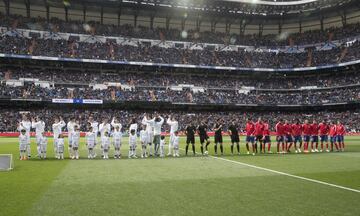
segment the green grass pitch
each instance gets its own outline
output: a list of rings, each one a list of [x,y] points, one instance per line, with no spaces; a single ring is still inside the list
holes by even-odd
[[[346,152],[336,153],[295,154],[279,155],[275,154],[250,156],[244,154],[240,156],[231,156],[228,136],[224,139],[225,153],[223,160],[212,157],[184,157],[174,158],[123,159],[117,160],[92,160],[84,159],[87,155],[83,140],[81,144],[80,160],[65,160],[61,161],[53,159],[52,139],[49,139],[48,152],[49,160],[32,159],[27,161],[19,161],[17,138],[0,138],[0,154],[10,153],[14,155],[15,169],[8,172],[0,172],[0,216],[44,215],[55,216],[82,215],[129,215],[133,216],[154,215],[164,216],[191,215],[272,215],[277,216],[302,215],[307,216],[360,215],[360,137],[346,137]],[[233,161],[252,165],[358,190],[356,192],[251,167]],[[128,148],[126,137],[122,149],[123,156],[127,155]],[[32,151],[34,157],[36,148],[32,138]],[[245,144],[241,143],[242,153],[245,153]],[[214,153],[212,144],[209,153]],[[180,146],[184,149],[184,138]],[[197,151],[201,151],[197,143]]]

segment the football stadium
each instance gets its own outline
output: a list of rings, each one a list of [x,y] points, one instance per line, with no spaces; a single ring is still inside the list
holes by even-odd
[[[360,0],[0,0],[0,216],[91,216],[95,215],[164,216],[235,215],[302,216],[359,216],[360,210]]]

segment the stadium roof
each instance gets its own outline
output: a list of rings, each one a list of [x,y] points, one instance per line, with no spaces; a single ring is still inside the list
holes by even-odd
[[[288,20],[291,19],[297,20],[303,17],[306,19],[318,19],[322,14],[338,13],[344,10],[360,10],[360,0],[66,0],[62,1],[56,0],[25,0],[30,2],[33,5],[49,5],[52,7],[67,7],[82,10],[85,8],[90,9],[102,8],[104,12],[116,13],[120,11],[123,14],[136,14],[144,16],[149,16],[153,15],[167,17],[167,16],[178,17],[182,17],[186,13],[188,17],[196,17],[200,15],[205,19],[209,17],[212,19],[216,18],[227,19],[249,18],[256,22],[257,19],[266,19],[266,21],[279,19],[280,17]],[[9,1],[24,4],[24,0],[14,0]]]

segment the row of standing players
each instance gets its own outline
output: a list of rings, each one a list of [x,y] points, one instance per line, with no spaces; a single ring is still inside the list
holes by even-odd
[[[293,145],[295,153],[301,153],[302,145],[305,153],[309,152],[309,146],[311,143],[311,152],[318,152],[319,134],[321,145],[320,151],[334,151],[334,145],[337,151],[344,151],[344,141],[345,127],[338,121],[337,123],[331,122],[330,124],[325,120],[319,124],[315,121],[310,124],[307,119],[303,124],[297,118],[292,125],[290,122],[280,119],[275,127],[276,133],[277,153],[289,153]],[[110,124],[105,118],[100,125],[90,116],[88,123],[88,130],[85,135],[89,159],[97,157],[94,149],[98,142],[98,136],[99,132],[103,159],[108,159],[111,142],[110,137],[112,137],[112,141],[114,148],[114,158],[120,158],[123,132],[121,123],[114,117]],[[164,120],[160,115],[152,118],[148,115],[144,114],[141,124],[142,126],[139,134],[141,145],[141,157],[148,157],[153,155],[163,157],[165,156],[165,138],[161,134],[161,130]],[[71,159],[79,159],[80,124],[74,117],[66,124],[61,117],[55,117],[54,122],[52,125],[54,141],[54,150],[56,158],[60,159],[64,159],[64,142],[62,130],[67,125],[69,153]],[[18,130],[21,131],[19,138],[20,146],[20,159],[26,159],[31,157],[30,142],[30,135],[31,127],[35,129],[38,156],[46,159],[47,139],[45,135],[45,124],[39,117],[33,118],[30,122],[25,114],[22,119],[18,124]],[[247,154],[250,154],[249,144],[251,144],[252,150],[252,155],[258,153],[258,144],[260,148],[260,153],[271,153],[271,143],[270,128],[268,122],[260,118],[254,123],[250,117],[247,121],[245,129]],[[185,154],[188,154],[189,145],[191,144],[193,153],[195,156],[195,134],[198,133],[200,140],[200,149],[202,155],[207,155],[210,142],[208,134],[208,127],[206,122],[202,122],[197,127],[193,125],[187,125],[185,129],[186,139],[186,143]],[[170,125],[170,131],[169,150],[168,155],[179,156],[179,141],[178,130],[179,126],[177,120],[173,117],[169,116],[166,123]],[[138,125],[133,118],[129,124],[128,132],[129,136],[129,158],[136,158],[136,154]],[[223,121],[219,118],[212,128],[214,132],[214,147],[215,155],[218,155],[218,145],[222,156],[224,152],[223,143]],[[234,154],[234,147],[236,146],[238,154],[240,154],[240,140],[239,133],[240,129],[236,119],[229,125],[228,130],[231,140],[231,153]]]

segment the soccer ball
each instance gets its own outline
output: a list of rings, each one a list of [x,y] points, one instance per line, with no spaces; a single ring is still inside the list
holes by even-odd
[[[208,155],[208,151],[205,151],[204,154],[207,155]]]

